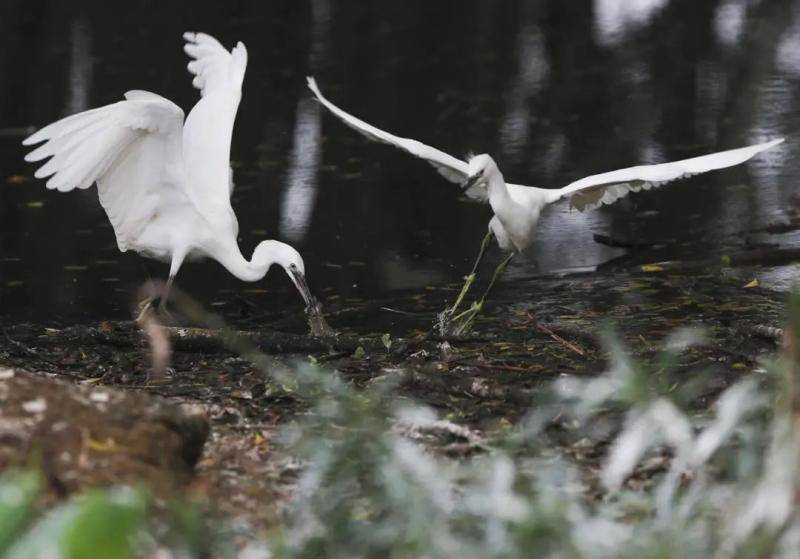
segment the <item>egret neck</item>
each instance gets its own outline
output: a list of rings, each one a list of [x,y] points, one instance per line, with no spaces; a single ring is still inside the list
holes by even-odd
[[[245,258],[237,245],[223,248],[214,256],[229,272],[241,280],[249,282],[254,282],[263,278],[274,263],[282,267],[300,293],[306,305],[310,305],[314,299],[310,292],[305,277],[304,261],[298,252],[287,244],[274,240],[266,240],[258,244],[250,261]]]

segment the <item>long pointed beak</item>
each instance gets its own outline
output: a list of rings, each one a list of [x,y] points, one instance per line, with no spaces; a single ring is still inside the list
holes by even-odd
[[[306,305],[305,310],[308,321],[311,336],[322,338],[329,338],[337,336],[336,331],[329,326],[322,313],[321,305],[311,293],[304,275],[295,265],[289,265],[290,277],[300,293]]]
[[[301,295],[305,303],[306,307],[315,307],[316,301],[311,293],[304,275],[296,266],[292,265],[290,267],[291,278]]]

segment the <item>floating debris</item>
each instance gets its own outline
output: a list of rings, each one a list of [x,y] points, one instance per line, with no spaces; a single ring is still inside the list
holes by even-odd
[[[657,265],[642,265],[640,269],[641,269],[642,272],[651,273],[663,272],[664,270],[665,269],[661,266]]]

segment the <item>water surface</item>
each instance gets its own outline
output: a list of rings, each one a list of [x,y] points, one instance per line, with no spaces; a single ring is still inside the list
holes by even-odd
[[[168,97],[188,111],[198,98],[186,70],[181,35],[184,30],[210,31],[229,47],[242,39],[251,54],[232,149],[236,188],[232,202],[239,219],[245,255],[264,237],[292,242],[304,254],[312,288],[322,296],[356,300],[456,282],[469,268],[491,215],[488,207],[471,204],[427,165],[389,147],[370,143],[321,110],[305,87],[305,75],[314,74],[331,100],[382,128],[427,142],[453,154],[490,152],[510,182],[557,187],[586,175],[636,164],[661,162],[786,136],[787,143],[744,166],[687,180],[660,190],[634,195],[609,208],[581,215],[563,204],[551,208],[541,222],[538,243],[512,266],[509,281],[537,273],[596,266],[625,252],[594,243],[592,233],[664,245],[640,258],[700,258],[717,256],[758,243],[795,244],[795,233],[766,237],[752,231],[789,218],[797,211],[799,163],[800,2],[738,0],[470,1],[334,2],[330,0],[268,2],[72,3],[4,2],[0,8],[0,289],[0,315],[9,320],[91,320],[128,317],[133,290],[146,278],[166,276],[167,266],[116,249],[114,235],[92,189],[64,194],[47,191],[24,160],[20,140],[31,130],[63,116],[119,100],[127,89],[148,89]],[[300,309],[300,301],[278,269],[256,284],[241,283],[214,262],[185,265],[177,283],[202,301],[231,314],[243,305],[271,311]],[[765,283],[785,287],[796,271],[790,267],[762,273]]]

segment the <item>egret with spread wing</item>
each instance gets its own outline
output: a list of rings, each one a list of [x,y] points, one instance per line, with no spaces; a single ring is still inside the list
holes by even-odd
[[[783,139],[668,163],[632,167],[586,177],[559,189],[546,189],[507,183],[494,160],[487,154],[476,155],[464,161],[415,140],[399,137],[379,129],[342,110],[324,97],[313,78],[309,76],[307,84],[320,103],[346,124],[370,139],[395,146],[430,163],[445,178],[459,185],[470,199],[490,204],[494,215],[491,219],[476,262],[453,306],[442,313],[440,323],[446,333],[463,333],[482,307],[488,294],[514,255],[531,245],[535,238],[537,225],[541,212],[546,205],[565,199],[579,211],[587,211],[616,201],[630,193],[659,187],[668,182],[698,174],[743,163],[759,153],[780,143]],[[510,253],[498,266],[487,289],[482,298],[461,314],[455,314],[475,279],[478,266],[492,238],[496,240],[501,249]]]
[[[278,264],[285,270],[312,312],[319,312],[305,280],[304,262],[299,253],[289,245],[273,240],[263,241],[256,247],[251,260],[245,259],[237,245],[238,223],[230,203],[231,190],[230,145],[247,63],[247,51],[241,41],[229,52],[214,37],[201,33],[184,33],[185,50],[191,59],[188,66],[201,97],[184,121],[184,111],[168,99],[147,91],[128,91],[125,100],[70,116],[44,127],[23,141],[24,146],[45,142],[25,156],[26,161],[36,162],[49,158],[35,173],[36,178],[48,177],[47,188],[65,192],[97,185],[100,202],[112,224],[120,251],[133,250],[141,254],[170,264],[167,292],[184,261],[206,257],[214,258],[239,279],[250,282],[262,279],[273,264]]]

